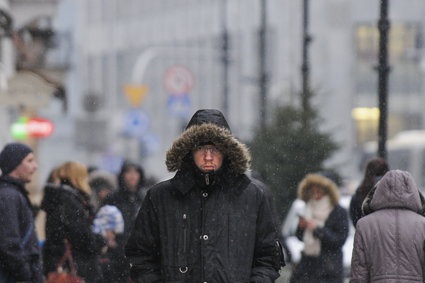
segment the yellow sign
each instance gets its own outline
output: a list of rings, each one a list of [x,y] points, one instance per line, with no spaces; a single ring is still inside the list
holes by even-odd
[[[148,86],[146,85],[133,85],[127,84],[129,85],[124,85],[124,92],[130,103],[133,107],[139,106],[142,102],[148,91]]]

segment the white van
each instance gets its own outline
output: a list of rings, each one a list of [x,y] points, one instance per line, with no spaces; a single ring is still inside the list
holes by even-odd
[[[410,172],[414,178],[419,187],[423,190],[425,189],[425,130],[412,130],[408,131],[404,131],[397,134],[394,138],[387,140],[386,146],[387,154],[387,160],[391,170],[398,169]],[[360,169],[364,170],[368,159],[377,156],[377,142],[367,142],[363,148],[363,155],[361,159]]]

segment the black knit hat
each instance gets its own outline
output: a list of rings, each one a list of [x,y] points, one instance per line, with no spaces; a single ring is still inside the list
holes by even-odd
[[[15,169],[22,161],[28,154],[32,152],[32,149],[28,146],[24,144],[15,142],[17,143],[10,143],[6,145],[3,149],[0,154],[0,165],[1,175],[7,175]]]

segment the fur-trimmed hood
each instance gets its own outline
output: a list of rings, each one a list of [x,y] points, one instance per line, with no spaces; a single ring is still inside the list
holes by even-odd
[[[234,137],[223,115],[220,111],[211,109],[198,110],[193,116],[186,129],[174,142],[170,149],[166,153],[166,164],[167,168],[170,172],[179,171],[184,167],[184,163],[187,162],[187,158],[197,146],[211,142],[223,153],[225,161],[230,171],[241,174],[249,169],[251,157],[248,148]]]
[[[339,192],[337,187],[335,183],[330,179],[319,174],[307,174],[304,178],[299,184],[298,189],[298,198],[299,198],[306,202],[309,200],[308,190],[314,185],[317,185],[325,190],[329,196],[332,204],[335,205],[339,202]]]

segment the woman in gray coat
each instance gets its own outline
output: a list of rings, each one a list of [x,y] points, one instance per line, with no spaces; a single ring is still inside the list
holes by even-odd
[[[391,170],[381,179],[370,193],[363,204],[363,210],[366,215],[358,221],[354,242],[352,261],[352,277],[350,282],[383,282],[387,283],[398,282],[424,282],[425,268],[424,242],[425,238],[425,218],[422,214],[422,207],[420,193],[410,173],[398,170]]]

